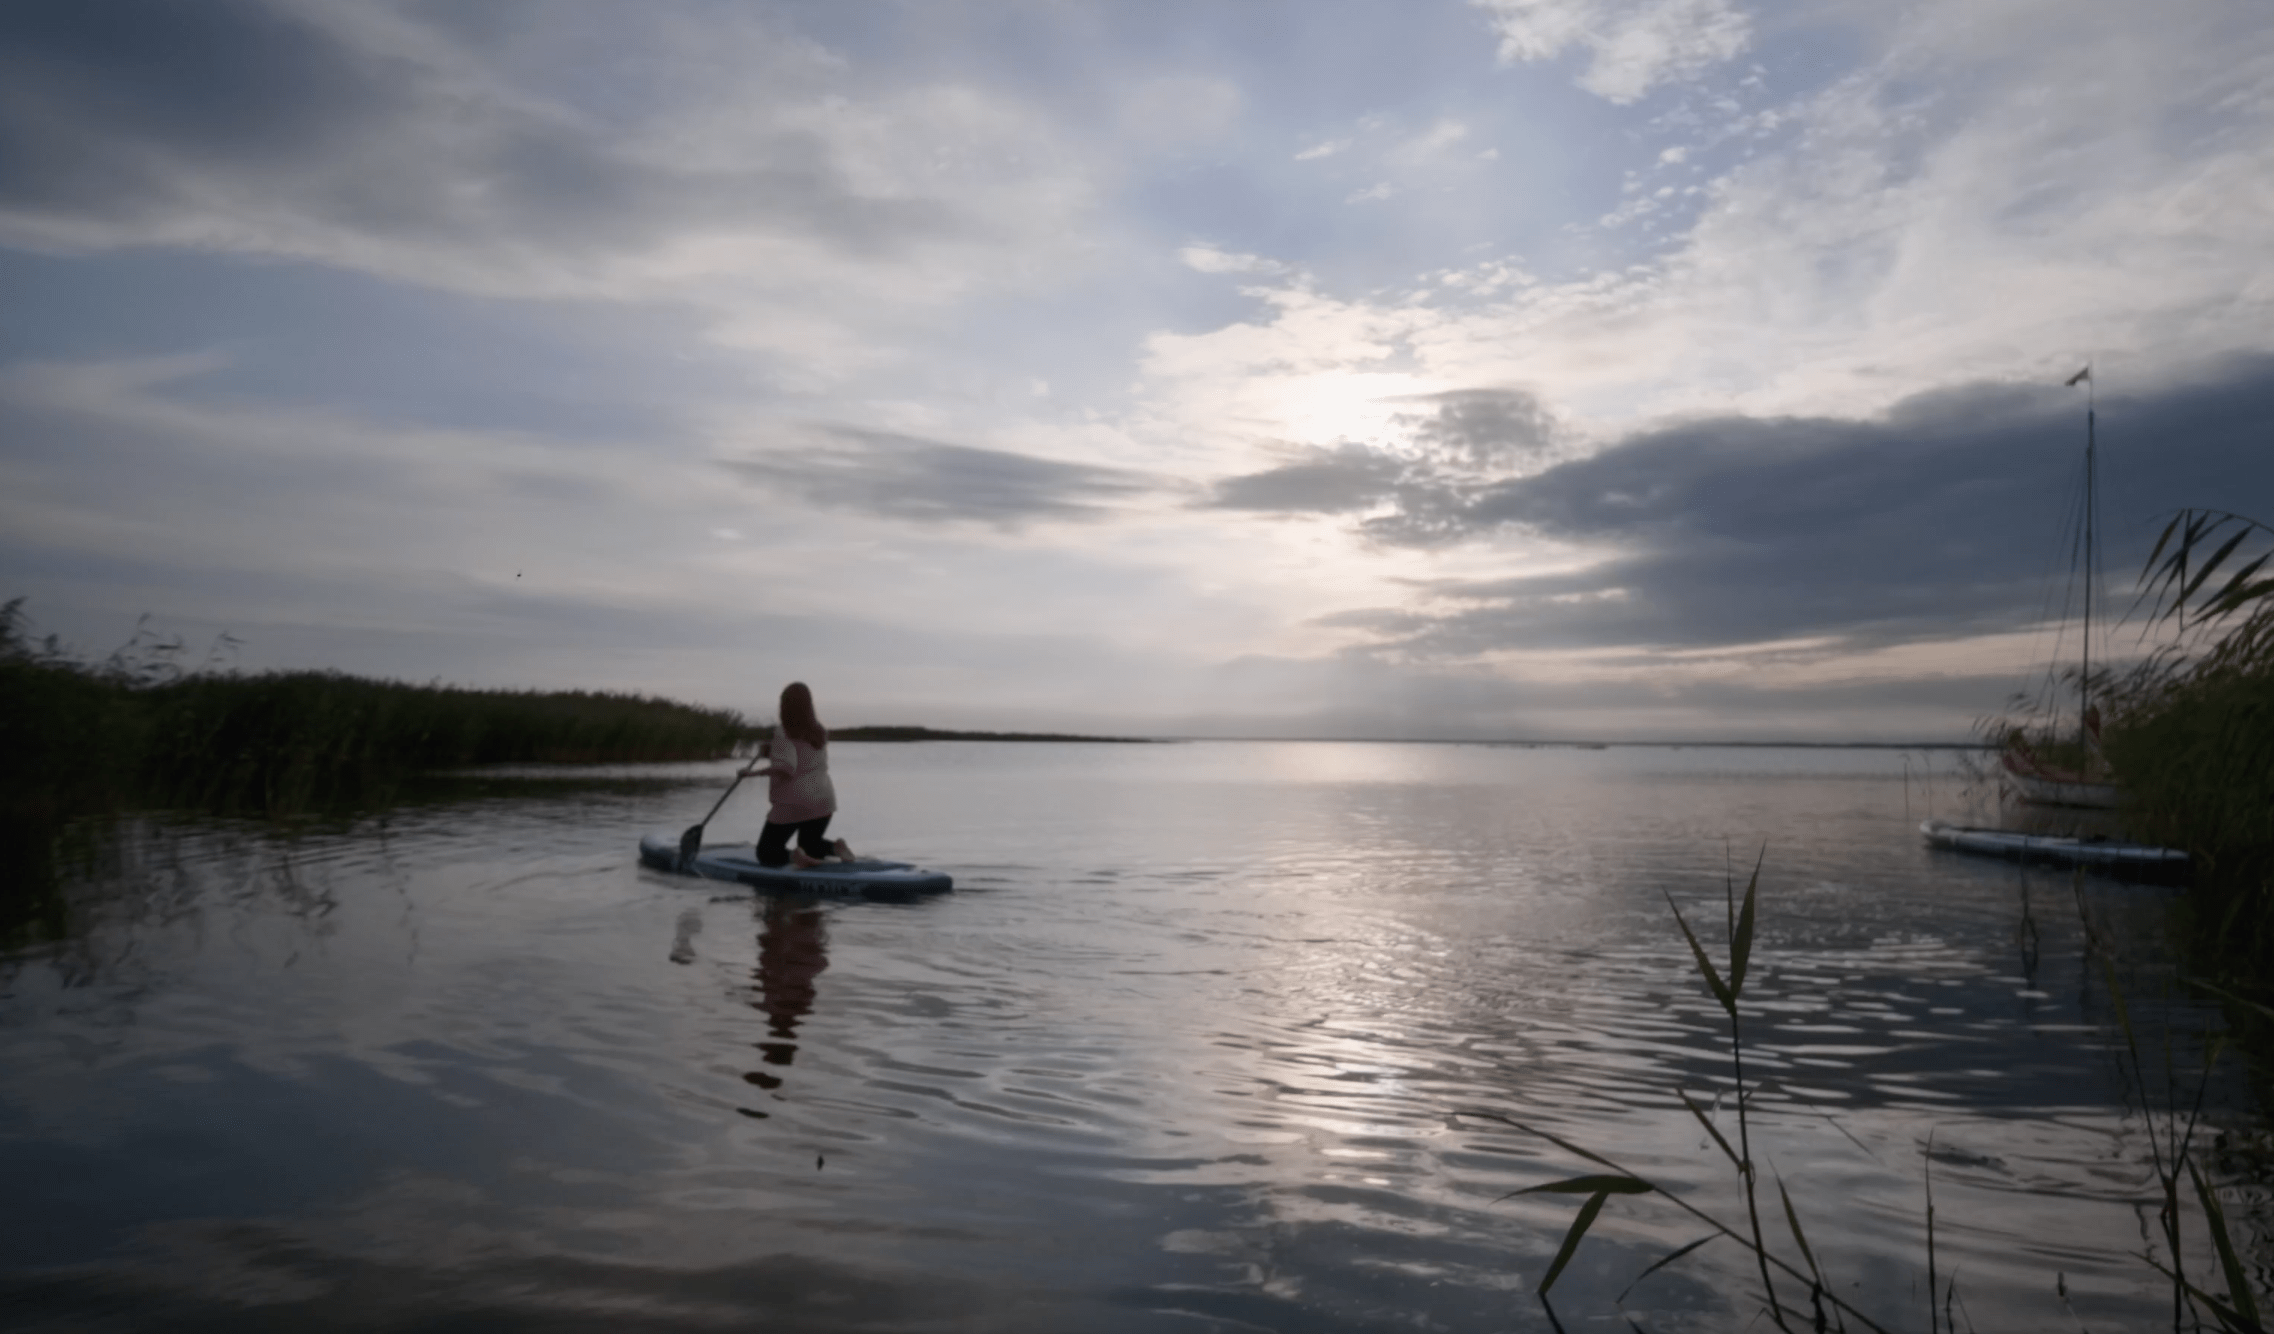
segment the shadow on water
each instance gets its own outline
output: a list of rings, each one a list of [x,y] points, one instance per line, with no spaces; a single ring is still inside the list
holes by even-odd
[[[111,982],[143,960],[155,939],[170,933],[198,934],[211,921],[234,920],[247,912],[296,925],[289,937],[308,945],[322,941],[338,902],[328,866],[342,842],[367,837],[372,830],[330,822],[280,830],[268,821],[238,818],[125,815],[84,818],[47,834],[46,854],[36,860],[37,878],[11,884],[0,937],[0,979],[34,960],[44,961],[71,988]],[[302,944],[288,946],[287,966],[300,955]]]
[[[0,953],[65,938],[71,931],[70,901],[64,887],[68,880],[84,877],[93,859],[110,844],[105,821],[84,820],[61,826],[52,819],[31,815],[0,818]]]
[[[1044,1293],[1020,1294],[934,1272],[902,1272],[800,1252],[767,1255],[710,1266],[669,1267],[562,1256],[463,1255],[444,1265],[429,1259],[397,1261],[345,1254],[273,1225],[243,1223],[174,1229],[138,1266],[0,1276],[0,1312],[35,1313],[54,1328],[111,1328],[122,1312],[134,1312],[132,1327],[186,1331],[273,1331],[328,1329],[399,1329],[633,1334],[742,1327],[757,1312],[768,1331],[1065,1328],[1069,1313]]]
[[[518,765],[435,772],[404,780],[383,803],[350,803],[300,812],[288,818],[162,810],[68,816],[49,811],[0,811],[0,954],[82,940],[99,927],[134,917],[157,880],[180,881],[185,858],[215,857],[228,845],[245,852],[257,847],[273,863],[262,882],[277,884],[290,899],[296,847],[323,850],[343,839],[384,839],[392,827],[467,812],[568,801],[603,805],[654,801],[678,790],[716,784],[718,764],[617,765],[613,766]]]

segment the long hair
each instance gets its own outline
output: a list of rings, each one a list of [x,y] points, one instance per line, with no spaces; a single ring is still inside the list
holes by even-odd
[[[828,743],[827,731],[817,718],[811,692],[804,682],[792,682],[782,690],[779,706],[780,727],[782,732],[817,749],[824,749]]]

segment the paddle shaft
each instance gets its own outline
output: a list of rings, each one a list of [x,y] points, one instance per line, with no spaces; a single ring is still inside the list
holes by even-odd
[[[733,781],[702,820],[685,831],[680,839],[680,854],[683,862],[700,850],[702,834],[710,819],[714,817],[748,774],[738,770]]]
[[[694,827],[698,830],[707,825],[710,819],[714,817],[737,788],[742,780],[747,775],[738,771],[733,781],[725,792],[701,821]]]

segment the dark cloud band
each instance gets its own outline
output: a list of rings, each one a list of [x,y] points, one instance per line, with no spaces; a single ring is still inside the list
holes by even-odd
[[[1411,400],[1434,411],[1396,414],[1392,422],[1405,433],[1395,444],[1346,444],[1302,451],[1290,462],[1263,471],[1219,479],[1199,503],[1201,507],[1277,515],[1365,515],[1358,527],[1368,538],[1387,545],[1431,546],[1467,536],[1469,497],[1485,484],[1539,467],[1561,443],[1561,426],[1533,394],[1518,389],[1473,389],[1417,397]]]
[[[1600,550],[1600,562],[1574,574],[1434,584],[1435,611],[1417,622],[1404,609],[1373,620],[1404,649],[1457,656],[1509,647],[1718,646],[1831,636],[1853,647],[2026,628],[2049,615],[2048,589],[2068,567],[2063,529],[2082,476],[2083,390],[1982,384],[1915,396],[1878,420],[1716,418],[1645,432],[1595,454],[1517,480],[1382,488],[1376,497],[1393,508],[1362,523],[1378,541],[1443,542],[1517,529]],[[2215,378],[2155,394],[2104,398],[2099,411],[2106,571],[2126,587],[2164,518],[2183,506],[2213,504],[2274,516],[2274,357],[2229,362]]]
[[[859,189],[820,134],[785,123],[749,135],[731,165],[679,160],[612,127],[473,83],[442,63],[368,49],[293,5],[252,0],[117,0],[94,6],[64,0],[16,0],[0,7],[0,219],[87,248],[194,237],[213,245],[292,248],[329,235],[327,255],[353,263],[372,242],[413,251],[437,267],[449,258],[488,266],[534,252],[573,265],[652,246],[689,232],[791,237],[861,260],[897,255],[928,242],[967,238],[978,226],[939,199]]]
[[[1106,517],[1111,506],[1154,489],[1155,483],[1139,473],[871,431],[833,426],[822,431],[819,443],[726,462],[724,466],[746,480],[823,507],[918,522],[974,522],[1009,528],[1038,520],[1083,521]]]

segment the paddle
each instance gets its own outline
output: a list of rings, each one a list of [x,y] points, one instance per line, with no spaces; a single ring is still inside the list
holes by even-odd
[[[678,851],[678,865],[681,872],[685,872],[700,849],[705,826],[717,813],[748,774],[739,770],[730,786],[701,821],[687,829],[680,839]]]

